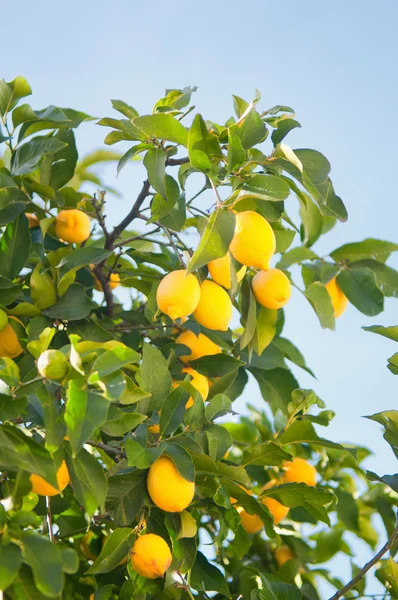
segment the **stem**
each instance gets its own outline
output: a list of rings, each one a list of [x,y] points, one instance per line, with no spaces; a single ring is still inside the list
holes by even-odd
[[[88,440],[86,443],[94,447],[98,448],[102,450],[109,456],[114,459],[116,455],[117,456],[122,456],[120,457],[126,458],[126,454],[120,449],[114,448],[105,444],[101,442],[96,442],[92,440]]]
[[[212,180],[210,180],[211,185],[216,197],[217,205],[219,208],[222,204],[222,202],[218,192],[217,188]]]
[[[185,157],[183,158],[178,159],[168,158],[166,161],[166,166],[177,166],[188,163],[189,161],[189,157]]]
[[[149,194],[150,186],[149,180],[148,179],[144,181],[143,186],[133,206],[128,214],[113,230],[109,235],[109,239],[107,240],[106,247],[108,249],[113,249],[113,245],[116,240],[119,236],[138,215],[140,211],[142,205],[145,200]]]
[[[50,497],[46,496],[46,511],[47,509],[46,520],[48,529],[50,540],[53,544],[55,541],[55,539],[53,531],[53,526],[51,508],[51,502]]]
[[[120,242],[116,244],[114,244],[114,248],[116,248],[121,247],[128,243],[138,240],[144,239],[147,237],[146,236],[158,233],[161,227],[157,227],[157,228],[153,230],[146,233],[144,231],[144,233],[127,238]]]
[[[340,590],[335,593],[329,600],[337,600],[341,598],[357,584],[366,574],[391,548],[398,540],[398,525],[394,530],[394,531],[390,538],[377,554],[367,563],[364,566],[355,577]]]

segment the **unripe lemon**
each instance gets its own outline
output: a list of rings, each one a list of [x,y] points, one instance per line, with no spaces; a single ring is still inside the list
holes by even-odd
[[[77,209],[72,209],[70,210],[64,210],[60,211],[55,220],[55,232],[60,239],[68,243],[80,243],[86,240],[90,235],[90,219],[87,214]]]
[[[183,361],[181,362],[187,363],[207,355],[213,355],[221,353],[221,349],[218,345],[211,341],[208,337],[200,333],[197,337],[192,331],[188,330],[179,335],[176,340],[176,344],[185,344],[192,352],[188,355],[184,355],[179,358]]]
[[[275,268],[271,268],[267,271],[259,271],[254,277],[252,281],[252,291],[257,302],[264,307],[270,309],[278,309],[283,307],[288,301],[291,295],[291,284],[288,278],[283,271]]]
[[[269,269],[269,263],[271,258],[275,252],[276,246],[275,236],[272,228],[266,219],[259,214],[253,211],[245,211],[236,214],[236,219],[235,232],[229,250],[237,261],[242,264],[247,266],[256,267],[265,270]]]
[[[189,383],[199,392],[204,402],[207,399],[209,391],[209,384],[207,378],[193,369],[189,367],[185,367],[181,372],[189,374],[192,378]],[[191,395],[186,404],[186,409],[189,409],[195,403]],[[172,386],[177,387],[180,382],[175,382]]]
[[[241,507],[237,507],[236,511],[237,510],[241,519],[241,522],[243,527],[247,533],[252,534],[258,533],[263,527],[263,523],[261,519],[258,515],[254,514],[252,515],[247,512]]]
[[[111,289],[115,289],[120,283],[120,277],[118,273],[111,273],[109,279],[108,277],[109,286]],[[94,289],[100,292],[103,291],[102,285],[98,278],[96,276],[94,272],[92,272],[92,276],[94,280]]]
[[[204,327],[214,330],[224,331],[228,330],[229,323],[232,317],[232,302],[226,291],[219,285],[209,280],[205,280],[200,287],[200,299],[194,314],[195,319]]]
[[[26,216],[28,220],[29,228],[33,228],[34,227],[39,226],[39,220],[37,216],[35,214],[31,213],[25,213],[25,217]]]
[[[24,351],[20,344],[16,333],[10,324],[11,323],[7,323],[5,327],[0,331],[0,357],[11,358],[15,358],[20,355]],[[20,321],[14,317],[9,317],[14,320],[20,322]]]
[[[56,381],[60,381],[66,376],[68,369],[68,361],[64,354],[59,350],[51,349],[43,352],[40,356],[37,362],[37,368],[40,375],[45,378]]]
[[[6,313],[1,308],[0,311],[0,332],[4,330],[8,323],[8,317]]]
[[[158,308],[173,320],[180,318],[186,317],[193,313],[199,303],[200,295],[200,287],[197,278],[191,274],[187,275],[185,270],[178,270],[169,273],[162,279],[158,287],[156,297]]]
[[[268,509],[272,516],[275,524],[277,525],[286,517],[289,512],[289,508],[285,506],[278,501],[273,498],[265,497],[262,502]]]
[[[280,567],[289,560],[293,559],[294,555],[290,548],[287,546],[282,546],[282,547],[275,551],[275,557],[276,561]]]
[[[290,461],[286,461],[283,466],[284,472],[282,477],[283,483],[298,483],[302,482],[310,486],[316,486],[316,471],[315,467],[310,464],[305,460],[301,458],[297,457]]]
[[[225,256],[214,260],[209,262],[207,266],[210,274],[212,278],[217,284],[221,285],[227,289],[230,289],[232,286],[231,275],[231,256],[229,251]],[[242,266],[236,274],[237,281],[240,282],[244,276],[247,270],[246,266]]]
[[[326,289],[329,293],[334,311],[335,318],[337,318],[343,314],[346,309],[348,304],[348,300],[347,298],[339,287],[336,281],[336,277],[334,277],[325,285]]]
[[[163,538],[155,534],[146,534],[138,537],[133,546],[131,552],[131,564],[134,570],[140,575],[149,579],[155,579],[159,577],[163,577],[170,565],[172,560],[172,555],[169,547]]]
[[[181,512],[190,504],[193,498],[195,490],[195,486],[194,482],[189,482],[181,476],[172,460],[165,456],[160,456],[149,469],[147,480],[147,486],[150,497],[156,506],[167,512]]]
[[[31,474],[30,479],[32,486],[32,491],[41,496],[53,496],[57,495],[64,490],[70,481],[70,478],[66,463],[67,462],[63,461],[60,466],[57,472],[56,476],[58,484],[59,489],[54,488],[53,486],[46,482],[44,478],[36,474]]]

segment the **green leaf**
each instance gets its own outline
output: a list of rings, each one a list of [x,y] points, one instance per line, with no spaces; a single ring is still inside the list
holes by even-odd
[[[373,271],[375,275],[377,285],[380,289],[385,297],[398,297],[398,272],[392,268],[381,262],[371,259],[365,259],[351,263],[350,267],[367,267]]]
[[[288,406],[288,413],[289,417],[296,415],[301,412],[304,414],[315,404],[320,408],[325,408],[325,403],[317,396],[313,390],[303,389],[297,389],[292,392],[292,400]]]
[[[297,121],[293,119],[283,119],[277,123],[277,128],[273,132],[271,136],[272,141],[275,147],[283,140],[290,131],[296,128],[301,128],[301,124]]]
[[[160,420],[160,434],[163,436],[173,434],[175,430],[179,427],[183,420],[185,412],[185,407],[190,395],[189,391],[185,388],[183,383],[174,389],[166,398],[162,404]]]
[[[325,447],[334,448],[346,452],[345,448],[339,444],[325,439],[318,436],[311,422],[307,420],[295,420],[289,427],[278,436],[277,441],[279,444],[284,445],[299,443],[306,443],[317,446],[318,445]]]
[[[218,393],[210,400],[205,409],[205,416],[207,421],[212,421],[227,414],[232,411],[232,406],[231,401],[227,395],[220,393]]]
[[[227,582],[223,574],[219,569],[212,565],[202,553],[198,551],[196,560],[192,568],[191,575],[191,587],[198,591],[202,590],[208,592],[210,591],[217,592],[228,598],[231,598]]]
[[[151,212],[152,216],[149,223],[155,222],[168,216],[172,211],[179,199],[180,195],[180,191],[177,183],[171,175],[166,174],[164,184],[164,198],[161,194],[156,194],[153,199],[151,205]]]
[[[374,316],[383,311],[384,303],[384,297],[377,285],[375,275],[369,268],[365,267],[358,268],[354,267],[342,271],[337,277],[337,284],[351,303],[363,313],[369,316]]]
[[[112,515],[116,525],[121,526],[130,525],[138,514],[149,501],[146,486],[147,471],[141,470],[136,470],[133,472],[108,477],[108,491],[106,501],[106,508]]]
[[[291,395],[294,389],[298,388],[298,383],[292,374],[286,369],[277,368],[265,371],[255,368],[251,368],[250,370],[258,382],[263,399],[270,404],[270,406],[274,414],[275,414],[279,408],[283,413],[287,414],[287,407],[291,399]]]
[[[166,201],[167,199],[167,192],[165,182],[165,176],[166,174],[165,169],[167,154],[162,148],[155,148],[148,150],[144,158],[144,166],[146,167],[148,174],[148,178],[151,185]]]
[[[246,470],[240,466],[232,466],[220,461],[216,463],[208,456],[204,454],[192,454],[192,458],[197,472],[223,477],[238,484],[242,485],[247,488],[250,488],[251,482]]]
[[[242,462],[243,466],[280,466],[284,460],[291,460],[291,455],[284,451],[282,447],[278,444],[273,442],[266,442],[252,446],[243,452]]]
[[[135,108],[127,104],[123,101],[115,99],[111,99],[112,106],[113,108],[121,113],[129,119],[132,119],[138,116],[139,114]]]
[[[263,573],[261,576],[262,583],[263,581],[262,589],[256,591],[255,595],[251,595],[251,600],[302,600],[302,592],[294,585],[280,581],[280,579],[273,575]]]
[[[268,488],[262,491],[261,497],[271,497],[276,499],[284,505],[291,508],[307,504],[315,506],[315,507],[329,505],[333,500],[335,496],[331,492],[319,487],[309,486],[304,483],[290,483]]]
[[[78,502],[83,505],[89,516],[92,517],[99,506],[104,510],[105,499],[107,494],[107,480],[103,468],[96,458],[89,454],[85,449],[81,449],[77,456],[73,458],[70,449],[66,443],[66,460],[75,496]]]
[[[22,556],[20,547],[13,543],[9,543],[0,546],[0,590],[5,590],[13,582],[17,575],[22,562]]]
[[[42,409],[45,429],[45,446],[49,452],[53,453],[59,448],[63,441],[65,434],[65,425],[64,425],[60,402],[51,394],[47,387],[43,384],[36,392],[38,398]]]
[[[300,263],[307,260],[311,260],[318,257],[310,248],[304,247],[296,247],[284,253],[283,255],[277,264],[276,267],[280,269],[286,269],[295,264]]]
[[[385,327],[381,325],[374,325],[372,326],[362,327],[363,330],[375,333],[385,337],[394,341],[398,341],[398,326],[391,326]]]
[[[30,279],[30,287],[32,299],[37,307],[41,310],[45,309],[55,304],[57,300],[56,286],[54,281],[49,272],[45,271],[42,265],[40,263],[35,266]]]
[[[61,558],[63,571],[68,574],[74,574],[78,571],[79,567],[79,557],[77,552],[73,549],[63,545],[59,544],[57,548]]]
[[[7,83],[4,79],[0,80],[0,113],[2,116],[14,108],[14,107],[20,99],[33,93],[29,84],[22,76],[18,76],[13,80]]]
[[[318,317],[322,328],[335,329],[335,322],[334,311],[330,295],[324,286],[319,282],[314,282],[305,290],[304,294],[307,298],[312,306]]]
[[[149,344],[144,343],[143,348],[143,358],[142,363],[137,373],[137,381],[139,385],[143,390],[151,395],[148,410],[159,410],[161,407],[165,398],[169,395],[172,383],[172,379],[168,368],[168,364],[166,360],[158,349]]]
[[[240,340],[240,349],[243,350],[252,340],[255,334],[257,325],[257,304],[251,289],[250,282],[245,278],[242,283],[241,294],[241,313],[244,325],[244,330]]]
[[[92,309],[95,305],[86,295],[84,287],[81,284],[75,283],[70,286],[62,297],[50,308],[46,308],[43,312],[45,315],[53,319],[70,320],[79,320],[88,317]]]
[[[385,585],[387,584],[390,593],[392,598],[398,598],[398,565],[391,556],[387,561],[383,561],[382,565],[383,566],[376,571],[376,577]]]
[[[350,529],[354,531],[359,531],[359,510],[358,505],[355,499],[352,494],[340,489],[336,489],[335,492],[338,500],[337,509],[337,513],[338,517],[343,524]]]
[[[34,580],[38,590],[46,596],[51,597],[58,596],[62,592],[64,584],[64,577],[61,558],[59,553],[52,543],[46,538],[32,533],[25,533],[22,539],[24,557],[26,561],[32,568]]]
[[[337,263],[343,260],[357,261],[370,258],[385,262],[391,253],[398,250],[398,244],[391,242],[372,238],[368,238],[360,242],[346,244],[338,248],[329,254]]]
[[[18,428],[9,424],[4,424],[0,426],[0,465],[5,469],[16,470],[20,470],[40,475],[53,486],[57,488],[56,471],[55,464],[47,450],[42,446],[26,435]]]
[[[132,467],[136,467],[139,469],[147,469],[163,454],[166,448],[166,444],[162,441],[157,447],[143,447],[138,441],[128,438],[125,443],[126,455],[127,455],[128,465]]]
[[[306,364],[304,357],[296,346],[289,340],[285,338],[280,337],[276,337],[273,342],[276,347],[280,349],[283,353],[286,359],[289,360],[306,371],[315,378],[315,376],[313,372]]]
[[[298,196],[300,200],[300,215],[302,222],[301,235],[302,243],[308,247],[312,246],[322,234],[324,220],[318,207],[309,195],[305,194],[303,191]],[[298,194],[298,189],[293,190]]]
[[[75,136],[72,129],[58,130],[54,138],[67,145],[56,153],[55,160],[51,167],[50,185],[52,189],[57,190],[67,184],[73,177],[77,163],[78,157],[78,152],[76,146]]]
[[[140,355],[134,350],[126,346],[118,346],[101,354],[94,362],[92,368],[93,373],[97,372],[100,377],[108,375],[132,363],[138,363],[140,359]]]
[[[171,458],[177,469],[182,477],[188,481],[193,482],[195,479],[195,471],[193,462],[191,457],[187,450],[178,444],[168,443],[165,452],[165,454]]]
[[[112,532],[105,542],[100,554],[93,564],[87,572],[89,574],[100,574],[107,573],[117,567],[120,563],[129,553],[133,544],[136,535],[132,529],[128,528],[119,528]]]
[[[244,362],[226,354],[217,354],[215,355],[207,356],[191,361],[191,367],[208,377],[220,377],[237,369],[245,364]]]
[[[69,380],[68,391],[65,413],[65,422],[67,426],[67,431],[74,458],[78,454],[86,441],[91,438],[94,432],[106,422],[109,408],[109,402],[102,396],[86,389],[82,389],[77,381]]]
[[[11,174],[14,176],[25,175],[30,173],[36,169],[46,153],[55,153],[63,149],[66,145],[65,143],[54,137],[42,137],[38,136],[18,147],[12,156],[11,165]]]
[[[10,279],[17,277],[27,261],[28,260],[31,243],[29,231],[28,221],[25,215],[21,213],[15,221],[8,224],[2,236],[0,244],[0,275]]]
[[[222,157],[221,149],[218,139],[215,134],[210,133],[201,115],[197,114],[194,119],[190,128],[188,136],[188,152],[191,165],[196,169],[205,173],[209,173],[213,171],[215,167],[220,161]]]
[[[228,150],[227,161],[229,173],[230,172],[243,163],[245,159],[245,152],[242,146],[239,136],[233,132],[233,129],[229,128],[228,131]]]
[[[243,119],[239,121],[233,128],[240,139],[242,147],[246,150],[265,140],[267,134],[267,130],[265,125],[257,111],[253,107]]]
[[[87,247],[75,249],[56,266],[62,267],[65,272],[87,265],[93,264],[97,264],[107,259],[111,255],[111,251],[93,246],[85,246]]]
[[[137,128],[142,134],[144,138],[166,140],[186,147],[188,142],[188,131],[180,122],[171,115],[164,113],[159,113],[157,114],[147,115],[135,118],[132,121],[133,126]]]
[[[227,253],[234,234],[235,226],[235,216],[231,211],[221,208],[217,208],[211,215],[202,236],[198,246],[191,259],[188,265],[188,273],[198,269],[212,260],[223,257]]]
[[[206,425],[204,429],[208,444],[209,455],[214,461],[221,460],[232,445],[232,437],[229,431],[225,428],[221,426],[212,423]]]
[[[112,405],[109,409],[108,421],[100,428],[108,435],[113,436],[120,436],[134,429],[146,419],[146,416],[138,413],[134,413],[126,412]]]
[[[272,202],[284,200],[290,195],[290,188],[286,181],[281,177],[273,175],[267,175],[255,174],[243,184],[242,189],[257,195],[263,200],[271,201]]]
[[[254,350],[258,356],[261,356],[265,350],[273,340],[276,333],[276,324],[279,311],[270,309],[260,306],[257,311],[256,324],[256,328],[252,342]]]

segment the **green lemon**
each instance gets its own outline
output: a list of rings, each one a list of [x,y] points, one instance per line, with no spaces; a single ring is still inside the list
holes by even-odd
[[[6,326],[8,323],[8,317],[6,313],[1,308],[0,310],[0,331],[3,331]]]
[[[50,349],[43,352],[40,356],[37,362],[37,367],[40,375],[45,378],[56,381],[62,380],[66,376],[68,369],[68,361],[64,354],[59,350]]]

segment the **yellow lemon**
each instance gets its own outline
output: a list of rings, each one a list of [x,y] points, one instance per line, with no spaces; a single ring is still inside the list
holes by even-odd
[[[200,394],[204,402],[206,400],[209,392],[209,383],[206,377],[193,369],[189,367],[185,367],[181,372],[189,374],[192,378],[190,383]],[[191,395],[186,404],[186,409],[190,408],[195,403]],[[177,387],[180,382],[175,382],[172,386]]]
[[[276,525],[286,517],[289,512],[289,508],[285,506],[278,501],[273,498],[265,497],[262,502],[268,509],[271,514]]]
[[[195,490],[195,486],[194,482],[189,482],[181,476],[172,460],[165,456],[160,456],[149,469],[147,480],[147,486],[150,497],[156,506],[167,512],[181,512],[190,504],[193,498]]]
[[[5,326],[0,332],[0,357],[11,358],[15,358],[20,355],[24,351],[20,344],[16,333],[12,327],[8,322]],[[13,319],[21,324],[21,321],[14,317],[10,316],[9,319]]]
[[[90,235],[90,219],[87,214],[77,209],[72,209],[70,210],[64,210],[60,211],[55,220],[55,231],[58,237],[68,243],[80,243],[86,240]]]
[[[59,489],[54,488],[53,486],[46,482],[44,478],[36,474],[31,474],[30,479],[32,486],[32,491],[41,496],[53,496],[57,495],[65,489],[69,482],[70,478],[66,463],[67,462],[63,461],[60,466],[56,474]]]
[[[218,345],[211,341],[208,337],[200,333],[197,337],[192,331],[188,330],[178,336],[175,343],[186,345],[192,352],[188,355],[184,355],[179,358],[183,361],[181,362],[187,363],[207,355],[213,355],[221,353],[221,349]]]
[[[170,565],[172,560],[172,555],[169,547],[163,538],[155,534],[146,534],[138,537],[133,546],[131,552],[131,564],[134,570],[140,575],[149,579],[155,579],[159,577],[163,577]]]
[[[260,517],[255,514],[251,515],[245,510],[241,507],[237,507],[236,511],[237,510],[241,519],[241,522],[243,527],[247,533],[252,534],[258,533],[264,526],[262,521]]]
[[[160,432],[160,425],[158,424],[152,424],[154,425],[149,425],[147,428],[148,431],[153,434],[159,434]]]
[[[31,213],[25,213],[25,216],[28,218],[29,228],[33,228],[34,227],[39,226],[39,220],[37,216],[35,214]]]
[[[178,270],[169,273],[162,279],[158,287],[156,297],[157,303],[159,310],[166,314],[173,320],[180,318],[186,317],[193,313],[199,303],[200,295],[200,287],[197,278],[191,274],[187,275],[185,270]]]
[[[196,309],[193,314],[198,323],[209,329],[223,331],[227,331],[232,315],[232,302],[226,291],[219,285],[209,280],[205,280],[200,287],[200,299]]]
[[[266,271],[269,267],[269,263],[271,258],[275,252],[276,244],[275,236],[272,228],[266,219],[259,214],[253,211],[245,211],[236,214],[236,219],[235,232],[229,250],[237,261],[243,265],[260,268]]]
[[[275,268],[271,268],[267,271],[259,271],[254,277],[252,281],[252,291],[258,303],[264,307],[270,309],[278,309],[283,307],[288,301],[291,295],[291,284],[287,276],[280,270]]]
[[[282,479],[283,483],[298,483],[302,482],[310,486],[316,486],[316,471],[315,467],[310,464],[305,460],[301,458],[297,457],[290,461],[286,461],[283,466],[284,472]]]
[[[223,257],[214,260],[209,262],[207,266],[210,274],[212,278],[217,284],[221,285],[227,289],[230,289],[232,286],[231,275],[231,256],[229,252]],[[236,274],[237,281],[240,282],[244,276],[248,267],[242,266]]]
[[[287,546],[282,546],[282,547],[275,551],[275,557],[276,561],[280,567],[289,560],[293,559],[294,555],[290,548]]]
[[[336,276],[325,285],[325,286],[330,296],[332,303],[335,318],[339,317],[343,314],[346,309],[348,304],[348,300],[347,298],[339,287],[336,281]]]
[[[60,381],[66,376],[68,369],[68,361],[64,354],[59,350],[51,349],[43,352],[40,356],[37,362],[37,368],[40,375],[45,378],[56,381]]]
[[[111,273],[108,279],[109,283],[109,287],[114,290],[120,283],[120,277],[118,273]],[[94,289],[98,291],[103,291],[102,285],[96,276],[94,272],[92,272],[92,274],[94,281]]]

